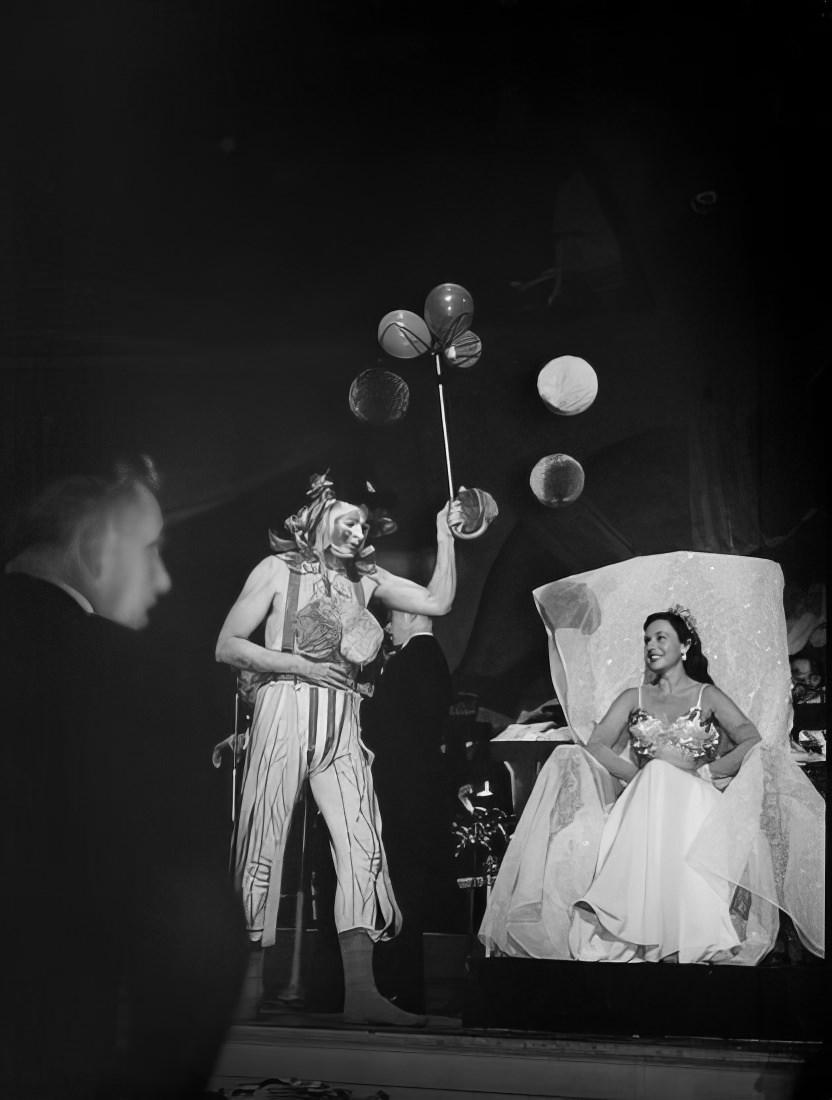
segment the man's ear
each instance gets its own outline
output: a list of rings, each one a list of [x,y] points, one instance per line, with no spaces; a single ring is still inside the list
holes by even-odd
[[[76,552],[78,562],[82,571],[90,580],[95,581],[99,580],[103,572],[107,553],[112,534],[112,530],[109,525],[96,524],[88,527],[80,532],[77,539]]]

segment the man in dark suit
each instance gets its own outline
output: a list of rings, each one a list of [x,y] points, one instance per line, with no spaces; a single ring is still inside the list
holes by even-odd
[[[451,810],[452,794],[447,783],[441,751],[453,693],[448,663],[433,633],[430,617],[393,611],[386,629],[393,648],[375,685],[374,695],[363,701],[361,711],[362,737],[375,755],[371,768],[382,821],[382,832],[393,888],[403,916],[402,933],[394,940],[379,946],[376,963],[379,982],[400,1005],[418,1013],[424,1010],[422,934],[426,931],[443,931],[455,925],[454,910],[460,905],[452,856]]]
[[[171,586],[160,552],[163,521],[150,465],[106,477],[72,477],[53,484],[30,505],[18,534],[18,550],[0,581],[0,685],[6,719],[5,779],[1,823],[3,852],[0,947],[3,987],[0,1052],[0,1094],[51,1100],[197,1097],[203,1092],[233,1010],[243,973],[246,945],[242,915],[227,882],[219,880],[199,849],[199,820],[179,809],[185,777],[165,769],[165,742],[176,722],[158,691],[165,670],[140,636],[153,605]]]

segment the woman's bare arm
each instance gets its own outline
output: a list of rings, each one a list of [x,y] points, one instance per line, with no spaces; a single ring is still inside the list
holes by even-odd
[[[703,707],[710,707],[717,722],[732,743],[734,747],[709,766],[712,779],[720,779],[732,777],[737,773],[744,758],[750,749],[761,740],[759,732],[754,725],[728,696],[715,686],[708,685],[703,692]]]
[[[596,726],[585,747],[588,752],[608,771],[617,778],[625,782],[632,780],[638,773],[638,768],[630,762],[619,755],[627,738],[629,716],[637,700],[637,689],[632,688],[626,690],[614,701],[605,715]]]

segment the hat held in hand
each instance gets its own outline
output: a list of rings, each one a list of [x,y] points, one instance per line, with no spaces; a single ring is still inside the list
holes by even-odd
[[[458,515],[449,520],[449,526],[454,536],[461,539],[473,539],[482,535],[498,515],[498,507],[493,497],[486,491],[477,488],[469,489],[461,485],[453,504]]]

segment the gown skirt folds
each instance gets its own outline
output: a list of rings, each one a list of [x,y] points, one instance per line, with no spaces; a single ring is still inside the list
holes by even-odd
[[[574,906],[569,936],[570,955],[580,961],[655,962],[678,953],[678,963],[727,961],[741,944],[729,913],[734,884],[706,879],[687,862],[687,854],[707,818],[719,807],[722,794],[697,775],[661,760],[650,760],[613,805],[602,831],[593,883]]]

